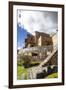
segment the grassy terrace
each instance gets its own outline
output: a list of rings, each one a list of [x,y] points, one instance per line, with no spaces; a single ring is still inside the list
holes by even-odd
[[[53,73],[49,75],[45,78],[49,78],[47,79],[52,78],[58,78],[58,73]]]
[[[23,60],[22,62],[18,62],[17,67],[17,78],[18,80],[22,80],[23,75],[24,77],[24,79],[27,80],[28,78],[28,69],[31,67],[33,67],[39,64],[40,62],[35,61],[31,61],[30,64],[29,68],[24,68],[26,67],[22,64],[24,64]],[[28,65],[28,64],[29,63],[25,64]]]
[[[17,79],[21,80],[22,79],[22,75],[24,75],[24,79],[28,79],[27,75],[28,73],[28,69],[23,67],[24,66],[17,66],[17,76],[18,74]]]

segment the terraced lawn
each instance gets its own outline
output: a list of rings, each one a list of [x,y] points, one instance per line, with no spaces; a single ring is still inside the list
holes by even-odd
[[[28,73],[28,69],[23,67],[24,66],[17,66],[17,79],[21,80],[24,76],[25,81],[27,79],[28,79],[27,75]]]
[[[58,73],[53,73],[49,75],[45,78],[58,78]]]

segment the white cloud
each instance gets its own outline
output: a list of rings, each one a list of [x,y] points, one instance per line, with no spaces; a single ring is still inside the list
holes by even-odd
[[[35,11],[26,11],[20,10],[22,11],[18,11],[18,22],[19,24],[20,22],[20,26],[23,27],[24,25],[24,28],[29,32],[33,34],[36,30],[37,31],[41,32],[50,33],[55,32],[58,26],[57,23],[58,25],[58,20],[57,19],[58,17],[57,12],[49,12],[43,11],[45,12]],[[20,13],[21,15],[21,17],[19,17]]]
[[[23,47],[20,46],[19,45],[17,49],[19,50]]]

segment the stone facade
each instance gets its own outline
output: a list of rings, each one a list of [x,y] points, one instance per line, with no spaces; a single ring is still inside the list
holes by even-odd
[[[25,40],[25,48],[30,47],[36,46],[35,45],[35,39],[33,35],[27,35],[27,38]]]
[[[53,45],[52,37],[50,37],[50,35],[45,33],[39,32],[38,33],[36,30],[35,35],[36,36],[30,35],[29,34],[25,40],[25,48],[29,47],[40,46]]]
[[[57,44],[58,46],[58,33],[56,33],[52,35],[53,46],[54,48]]]
[[[25,48],[38,47],[42,47],[49,46],[49,45],[53,46],[52,36],[51,38],[50,35],[45,33],[39,32],[38,33],[36,30],[35,35],[27,35],[27,38],[25,40]],[[37,52],[31,52],[33,53],[30,52],[27,54],[34,57],[34,55],[36,59],[37,58],[37,60],[39,56],[40,59],[45,59],[47,56],[47,52],[49,52],[45,50],[44,52],[39,52],[35,53]],[[49,51],[50,52],[53,50]],[[37,56],[38,57],[36,57],[36,56]]]

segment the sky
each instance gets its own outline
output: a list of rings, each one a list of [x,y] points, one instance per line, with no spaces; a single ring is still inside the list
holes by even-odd
[[[17,19],[18,17],[17,22],[17,45],[18,49],[23,48],[25,44],[25,42],[24,41],[27,36],[27,32],[28,33],[35,35],[35,31],[44,32],[45,33],[52,34],[50,33],[55,33],[58,27],[58,13],[56,12],[51,11],[53,12],[50,11],[30,11],[26,10],[28,11],[20,9],[18,10],[17,11]]]
[[[28,32],[27,31],[25,28],[21,28],[17,23],[17,45],[18,49],[20,49],[24,47],[25,45],[25,39],[27,38],[27,34],[31,34]]]

